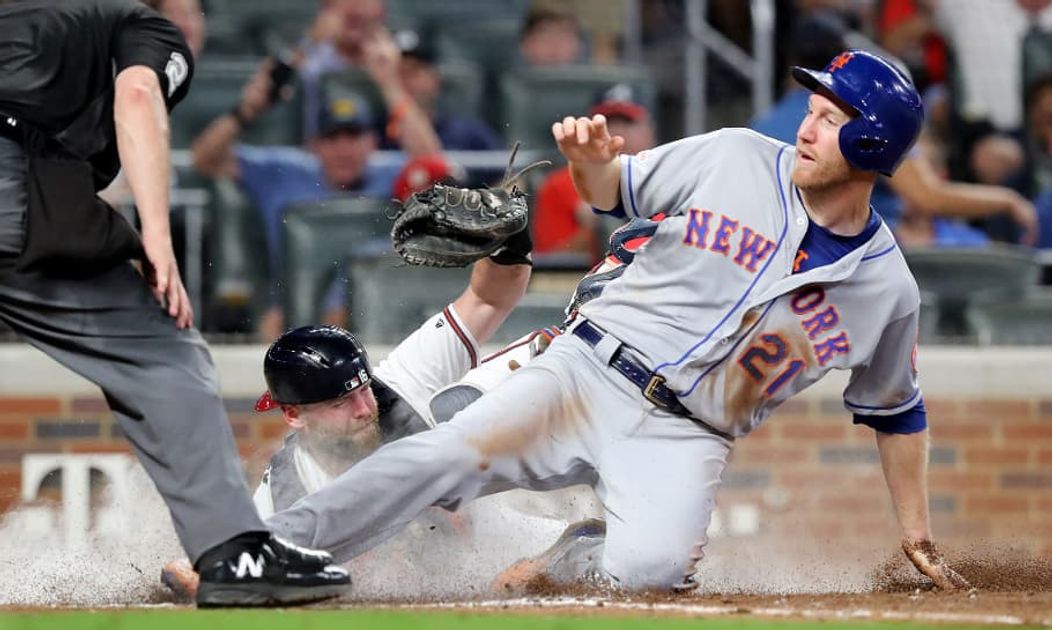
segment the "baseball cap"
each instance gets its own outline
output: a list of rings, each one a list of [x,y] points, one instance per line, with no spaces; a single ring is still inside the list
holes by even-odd
[[[626,83],[619,83],[608,88],[599,93],[594,100],[594,104],[589,113],[590,116],[601,114],[608,118],[623,118],[633,122],[638,122],[648,118],[648,111],[642,103],[637,91],[630,85]]]
[[[323,136],[344,130],[359,132],[375,128],[375,123],[370,106],[366,100],[357,94],[349,92],[329,95],[324,99],[318,117],[318,133]]]
[[[436,56],[434,51],[423,36],[419,32],[412,30],[401,30],[393,33],[393,38],[400,51],[403,56],[415,58],[423,62],[430,64],[434,64],[436,60]]]
[[[464,180],[464,173],[463,168],[456,164],[450,162],[440,155],[424,155],[412,159],[406,163],[394,182],[392,193],[394,197],[400,201],[404,202],[413,194],[428,188],[435,183],[451,181],[455,182]]]

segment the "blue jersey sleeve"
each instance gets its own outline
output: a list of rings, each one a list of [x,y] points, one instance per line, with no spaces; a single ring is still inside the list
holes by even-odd
[[[890,415],[883,416],[854,414],[853,424],[863,424],[883,433],[904,434],[910,434],[922,431],[928,426],[925,407],[922,398],[916,405],[905,411]]]

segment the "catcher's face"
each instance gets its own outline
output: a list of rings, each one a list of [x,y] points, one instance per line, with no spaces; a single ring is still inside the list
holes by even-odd
[[[381,435],[378,422],[378,410],[376,400],[371,387],[365,386],[337,399],[316,403],[285,408],[285,419],[290,426],[300,431],[302,435],[312,446],[349,459],[359,459],[379,447]]]
[[[852,179],[852,170],[841,152],[839,144],[839,136],[842,126],[851,120],[851,116],[830,99],[819,93],[815,93],[810,96],[807,113],[797,131],[796,154],[791,176],[793,183],[802,190],[821,190],[829,188]]]

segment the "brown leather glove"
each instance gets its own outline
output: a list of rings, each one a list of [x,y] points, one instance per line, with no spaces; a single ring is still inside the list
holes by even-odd
[[[917,570],[931,579],[937,588],[943,591],[952,591],[972,588],[970,583],[962,576],[947,565],[944,559],[933,541],[927,539],[916,541],[905,539],[902,542],[902,548],[907,557],[917,569]]]

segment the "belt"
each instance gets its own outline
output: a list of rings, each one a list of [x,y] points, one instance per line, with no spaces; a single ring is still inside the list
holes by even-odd
[[[609,365],[639,387],[644,397],[657,407],[678,415],[691,416],[689,412],[680,402],[674,393],[664,384],[665,378],[648,369],[638,357],[622,342],[620,346],[614,353],[610,360]],[[571,332],[594,348],[607,333],[587,320],[582,320]]]
[[[619,341],[619,346],[610,359],[609,365],[638,387],[646,399],[658,408],[687,418],[700,425],[712,433],[730,441],[734,440],[733,436],[710,425],[692,415],[679,400],[673,391],[666,385],[663,377],[648,369],[641,358],[637,357],[630,347]],[[608,333],[583,318],[572,330],[573,334],[594,348]]]

